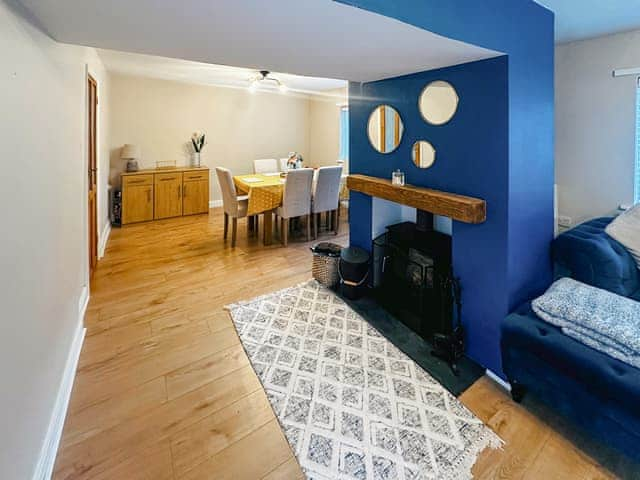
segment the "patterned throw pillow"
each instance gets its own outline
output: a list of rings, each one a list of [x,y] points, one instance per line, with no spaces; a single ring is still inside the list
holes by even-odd
[[[631,254],[634,258],[639,269],[640,267],[640,203],[620,215],[615,219],[606,227],[605,232],[614,239],[623,245]]]

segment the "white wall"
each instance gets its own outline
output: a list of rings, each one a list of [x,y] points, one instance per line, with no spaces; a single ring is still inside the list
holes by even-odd
[[[0,479],[29,479],[34,472],[48,428],[73,338],[81,324],[78,310],[88,283],[86,139],[86,71],[90,63],[97,65],[91,49],[57,44],[25,20],[26,14],[14,3],[0,0],[0,102],[3,114],[0,123],[0,157],[2,164],[0,259],[0,303],[3,307],[0,322],[0,377],[2,381],[0,400]]]
[[[142,168],[154,168],[157,160],[176,160],[178,165],[188,165],[190,160],[190,138],[193,131],[200,130],[207,134],[207,143],[202,153],[202,162],[212,168],[221,165],[231,169],[234,174],[251,173],[253,159],[286,157],[289,151],[299,151],[307,161],[309,149],[309,101],[306,97],[258,92],[253,94],[244,89],[225,88],[114,74],[110,76],[110,136],[111,164],[114,169],[114,182],[118,182],[117,175],[126,165],[118,157],[122,144],[129,143],[140,145],[143,158],[139,163]],[[212,171],[211,188],[211,201],[220,199],[217,182]]]
[[[379,198],[373,196],[372,201],[372,238],[376,238],[386,232],[387,226],[403,222],[410,221],[415,222],[416,218],[416,209],[411,207],[406,206]]]
[[[314,97],[309,102],[309,161],[315,166],[335,165],[336,161],[339,157],[340,141],[340,104],[345,104],[347,99],[346,89],[341,89],[330,92],[336,95],[336,97]],[[344,168],[347,168],[348,161],[344,163]]]
[[[572,217],[574,225],[585,219],[612,213],[621,204],[633,203],[633,176],[635,156],[635,121],[636,77],[612,78],[612,70],[621,68],[640,67],[640,31],[636,31],[561,45],[556,50],[556,180],[558,187],[558,214]]]

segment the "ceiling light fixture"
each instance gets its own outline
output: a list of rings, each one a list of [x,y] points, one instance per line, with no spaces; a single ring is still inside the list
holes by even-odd
[[[281,93],[285,93],[288,91],[288,87],[278,79],[272,76],[270,76],[270,72],[266,70],[261,70],[256,76],[249,78],[249,84],[248,88],[250,92],[254,92],[262,85],[268,85],[277,87]]]

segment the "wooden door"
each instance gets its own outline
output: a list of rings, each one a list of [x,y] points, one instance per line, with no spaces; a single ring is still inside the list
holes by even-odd
[[[208,213],[209,207],[209,170],[199,172],[197,171],[184,172],[183,176],[183,215],[188,215],[204,213]]]
[[[182,215],[182,184],[183,182],[182,173],[157,173],[155,176],[154,189],[155,191],[154,218],[158,219],[174,217]]]
[[[89,75],[87,78],[88,96],[87,127],[88,141],[88,208],[89,272],[91,277],[97,265],[97,245],[98,241],[97,210],[97,148],[96,144],[97,134],[97,108],[98,102],[96,81]]]
[[[154,192],[153,175],[135,175],[123,177],[122,206],[122,223],[126,224],[153,220],[154,206],[153,197],[154,199]]]

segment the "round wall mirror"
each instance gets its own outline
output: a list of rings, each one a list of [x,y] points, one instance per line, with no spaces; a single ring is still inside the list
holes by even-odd
[[[422,92],[419,99],[419,109],[424,119],[429,123],[435,125],[442,125],[450,121],[457,111],[459,100],[458,94],[455,89],[450,83],[443,81],[434,81],[427,85]]]
[[[397,148],[401,141],[404,128],[402,121],[399,114],[393,107],[386,105],[380,105],[374,109],[370,115],[368,123],[368,137],[370,142],[374,149],[381,153],[391,153]]]
[[[431,167],[435,161],[436,153],[435,149],[429,142],[421,140],[414,143],[412,150],[412,158],[413,162],[417,167],[425,169]]]

